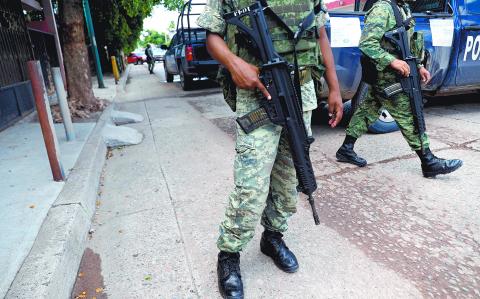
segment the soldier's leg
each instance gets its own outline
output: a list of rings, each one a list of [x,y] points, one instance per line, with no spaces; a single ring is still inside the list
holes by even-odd
[[[286,135],[282,134],[280,140],[276,157],[271,174],[270,188],[271,192],[267,199],[267,203],[262,215],[262,225],[268,230],[283,233],[288,229],[287,221],[296,211],[296,206],[298,198],[298,193],[296,189],[298,183],[288,141]],[[311,110],[304,113],[304,121],[310,135],[311,133]]]
[[[355,138],[358,138],[368,131],[368,127],[375,122],[378,118],[381,105],[378,99],[374,96],[373,91],[371,86],[368,92],[363,101],[354,113],[348,125],[346,130],[346,134]]]
[[[275,161],[271,174],[270,189],[271,193],[267,200],[267,204],[262,215],[262,225],[268,230],[281,233],[286,231],[288,227],[287,221],[292,214],[296,212],[297,197],[298,198],[296,173],[287,137],[283,132],[280,139]],[[307,100],[310,99],[316,99],[316,95],[313,81],[305,83],[302,87],[302,97]],[[303,119],[308,136],[312,136],[311,123],[312,111],[303,111]]]
[[[424,133],[421,140],[420,137],[416,132],[414,125],[413,115],[412,114],[410,104],[410,100],[406,94],[402,93],[396,95],[391,99],[385,100],[383,103],[383,107],[387,110],[397,123],[403,136],[413,151],[421,150],[423,143],[423,148],[429,148],[429,139],[426,133]]]
[[[378,113],[381,106],[377,98],[373,96],[372,86],[370,87],[363,101],[354,113],[347,127],[345,140],[342,145],[338,150],[336,154],[336,157],[339,162],[351,163],[360,167],[364,167],[367,163],[367,161],[356,154],[354,150],[354,144],[359,137],[368,131],[368,127],[378,119]]]
[[[254,235],[254,231],[263,211],[269,190],[271,172],[277,153],[277,149],[282,129],[281,127],[271,124],[267,124],[246,135],[237,124],[237,135],[236,150],[237,152],[234,163],[234,178],[235,188],[229,197],[224,219],[220,226],[220,235],[217,242],[217,246],[221,251],[230,252],[237,252],[241,251]],[[243,91],[239,91],[237,95],[237,111],[240,116],[248,112],[253,110],[257,107],[249,104],[255,103],[255,97],[252,98],[250,93]]]
[[[437,158],[431,151],[429,147],[429,139],[426,133],[420,137],[415,131],[413,115],[411,111],[410,100],[406,94],[401,93],[395,96],[393,99],[385,101],[384,107],[388,110],[397,123],[405,139],[414,152],[415,150],[421,161],[422,172],[425,177],[434,177],[440,174],[447,174],[456,170],[462,166],[463,162],[457,159],[448,160]]]
[[[285,244],[282,238],[288,227],[287,221],[292,214],[296,212],[296,206],[298,198],[298,194],[296,188],[298,184],[296,174],[288,140],[286,135],[282,134],[280,140],[276,158],[271,174],[270,193],[267,199],[267,204],[262,216],[262,224],[265,230],[262,236],[260,246],[263,253],[271,257],[276,265],[282,270],[289,273],[297,272],[299,266],[296,257]],[[309,82],[302,86],[302,95],[305,99],[312,98],[316,98],[313,82]],[[307,134],[311,136],[311,111],[304,111],[303,117]]]

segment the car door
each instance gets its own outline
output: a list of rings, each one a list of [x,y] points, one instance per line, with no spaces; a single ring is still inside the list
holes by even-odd
[[[176,46],[178,41],[178,35],[174,35],[169,46],[165,55],[165,66],[170,74],[178,74],[178,70],[175,57]]]
[[[480,85],[480,77],[479,73],[480,65],[480,0],[465,0],[461,1],[458,1],[458,15],[460,26],[460,33],[459,48],[457,60],[457,70],[455,78],[455,82],[457,86]]]
[[[342,98],[347,99],[352,98],[356,91],[361,79],[361,74],[360,57],[361,53],[358,48],[358,44],[360,31],[363,27],[364,11],[366,0],[356,0],[354,1],[326,1],[326,5],[328,9],[329,19],[325,27],[330,40],[332,50],[336,66],[336,70],[342,94]],[[350,35],[351,32],[355,32],[355,36]]]
[[[422,88],[426,91],[430,91],[432,94],[443,85],[451,68],[451,58],[455,43],[454,28],[454,19],[453,12],[448,0],[419,0],[411,4],[412,13],[415,20],[415,31],[423,33],[424,39],[425,59],[424,64],[431,74],[431,79],[429,83]],[[442,35],[442,37],[449,37],[440,39],[438,35]]]

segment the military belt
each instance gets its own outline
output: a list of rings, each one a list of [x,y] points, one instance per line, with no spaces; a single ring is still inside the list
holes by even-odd
[[[287,33],[271,33],[272,41],[283,41],[292,40]],[[316,31],[317,29],[316,27],[312,27],[311,29],[305,31],[305,32],[302,37],[302,39],[317,39],[318,37],[318,35]]]

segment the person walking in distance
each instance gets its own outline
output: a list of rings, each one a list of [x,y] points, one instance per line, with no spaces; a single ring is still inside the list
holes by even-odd
[[[155,73],[153,72],[155,64],[155,61],[152,48],[150,44],[147,44],[147,46],[145,50],[145,53],[148,66],[148,69],[150,73],[151,74]]]

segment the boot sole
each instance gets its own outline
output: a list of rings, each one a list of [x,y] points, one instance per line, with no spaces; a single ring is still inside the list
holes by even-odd
[[[244,296],[225,296],[227,295],[223,292],[222,291],[221,284],[220,286],[220,282],[219,280],[218,285],[219,291],[222,298],[227,299],[244,299]]]
[[[427,172],[421,171],[423,172],[423,176],[427,178],[434,178],[438,175],[443,175],[451,173],[459,169],[463,164],[463,162],[461,162],[455,167],[448,170],[443,171],[439,172]]]
[[[337,153],[336,154],[337,161],[344,163],[347,163],[355,165],[359,167],[365,167],[367,164],[367,162],[363,163],[355,162],[350,160],[341,154]]]
[[[278,264],[273,257],[268,254],[263,248],[262,246],[261,248],[261,252],[265,255],[271,258],[275,265],[281,270],[287,273],[294,273],[298,271],[299,267],[299,265],[292,267],[288,268],[280,267],[282,266]]]

